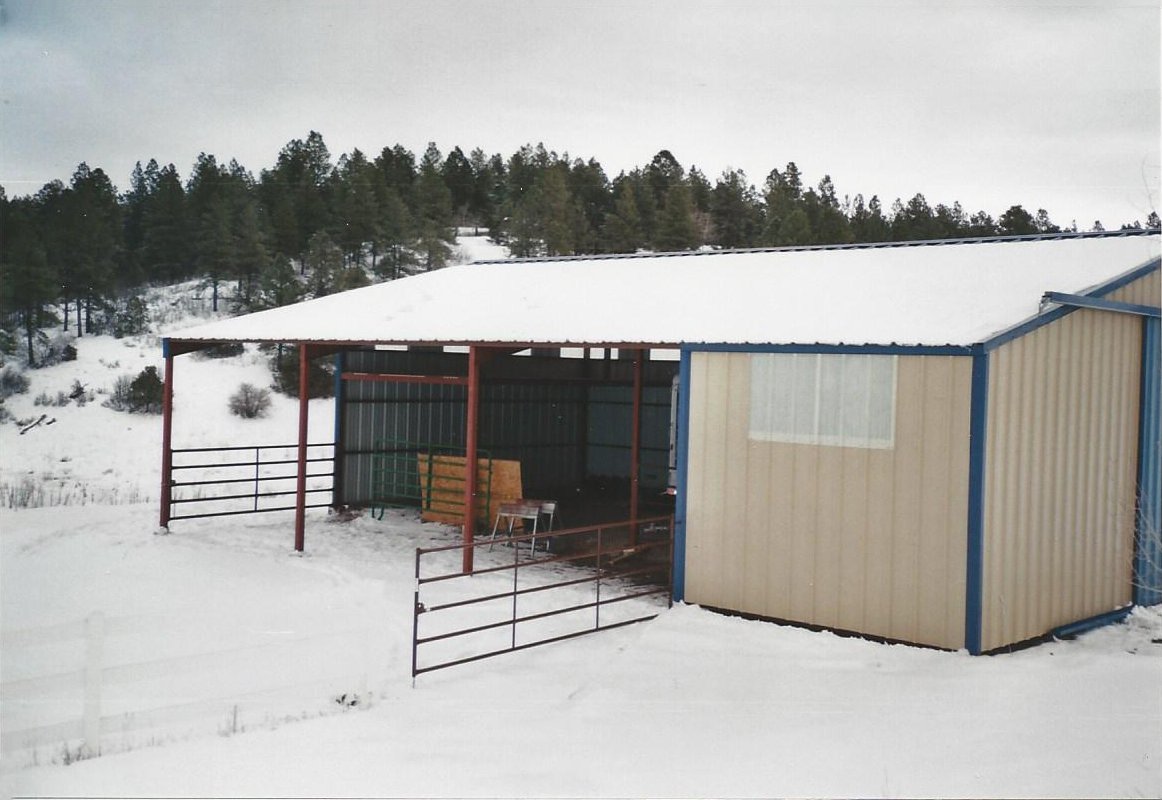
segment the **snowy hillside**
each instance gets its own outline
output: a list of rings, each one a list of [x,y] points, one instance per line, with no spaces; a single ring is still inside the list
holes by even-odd
[[[420,522],[407,510],[337,522],[321,510],[308,515],[305,557],[292,557],[291,517],[285,513],[175,522],[170,535],[156,535],[160,473],[160,418],[110,410],[100,403],[116,377],[162,363],[157,333],[132,339],[82,338],[77,360],[30,373],[30,391],[5,401],[16,418],[47,417],[22,435],[14,423],[0,424],[0,485],[6,498],[29,492],[31,501],[0,509],[0,790],[6,796],[416,796],[511,797],[964,796],[1161,796],[1162,788],[1162,609],[1137,610],[1125,623],[1007,655],[983,657],[888,645],[718,615],[696,607],[655,605],[654,621],[420,676],[413,687],[410,675],[414,548],[456,542],[456,529]],[[227,411],[227,399],[242,382],[270,385],[266,356],[251,349],[230,359],[177,358],[174,442],[179,446],[289,442],[295,438],[297,403],[278,394],[267,418],[243,421]],[[76,729],[91,703],[94,666],[100,679],[101,757],[82,759]],[[181,309],[188,286],[156,293],[152,312],[171,330],[206,319]],[[333,431],[331,400],[311,402],[311,439],[327,440]],[[37,406],[35,398],[70,392],[76,380],[94,397],[83,405]],[[466,258],[490,257],[480,243],[468,243]]]

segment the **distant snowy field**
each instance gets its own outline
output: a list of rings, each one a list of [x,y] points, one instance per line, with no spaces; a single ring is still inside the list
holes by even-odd
[[[414,548],[456,541],[457,530],[420,522],[408,511],[338,523],[321,511],[309,514],[305,557],[293,557],[290,515],[274,514],[176,522],[169,536],[156,536],[161,419],[106,410],[100,394],[84,407],[33,407],[37,393],[67,391],[76,379],[96,392],[162,358],[156,336],[128,340],[85,336],[76,361],[32,372],[32,390],[5,402],[18,419],[45,413],[56,421],[21,434],[13,423],[0,426],[0,487],[41,486],[44,507],[0,510],[0,735],[0,791],[6,796],[685,796],[1161,796],[1162,792],[1162,609],[1137,610],[1125,623],[1009,655],[985,658],[869,642],[727,617],[680,604],[647,623],[421,676],[413,688],[409,673]],[[270,383],[264,356],[251,351],[227,360],[176,359],[175,446],[281,443],[295,439],[297,404],[278,395],[269,418],[248,422],[228,414],[226,400],[243,380],[262,387]],[[15,732],[76,720],[85,704],[83,681],[67,678],[86,665],[84,621],[97,611],[104,614],[102,714],[109,719],[100,757],[75,762],[76,740],[20,741]],[[311,402],[311,440],[329,440],[333,425],[331,400]],[[161,292],[156,316],[178,300]],[[173,312],[167,325],[199,323]],[[493,256],[468,242],[473,258]]]

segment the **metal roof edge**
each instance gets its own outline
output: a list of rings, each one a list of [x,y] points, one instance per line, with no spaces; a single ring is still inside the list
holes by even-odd
[[[1111,231],[1063,232],[1016,235],[987,236],[898,241],[805,245],[792,246],[674,251],[543,256],[520,258],[476,260],[459,266],[492,264],[537,263],[600,260],[623,260],[657,258],[700,257],[720,255],[759,253],[777,253],[925,247],[974,244],[982,244],[1106,238],[1124,238],[1140,236],[1159,235],[1162,230],[1154,227]]]
[[[981,343],[986,350],[991,351],[1014,339],[1018,338],[1079,309],[1068,306],[1060,306],[1047,311],[1040,311],[1035,315],[995,334]],[[1084,296],[1100,298],[1162,267],[1162,257],[1156,257],[1124,273],[1081,293]]]
[[[1162,257],[1157,257],[1129,271],[1082,294],[1094,297],[1103,297],[1145,276],[1162,268]]]
[[[916,344],[910,345],[894,343],[882,344],[867,343],[861,344],[788,343],[782,344],[771,343],[763,344],[697,343],[685,343],[680,346],[681,352],[783,353],[874,355],[973,355],[973,345],[941,344]]]

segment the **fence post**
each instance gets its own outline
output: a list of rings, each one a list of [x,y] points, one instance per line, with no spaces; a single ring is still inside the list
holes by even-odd
[[[85,755],[90,757],[98,755],[100,751],[101,693],[101,684],[105,620],[103,612],[98,611],[91,614],[86,620],[86,654],[83,732]]]

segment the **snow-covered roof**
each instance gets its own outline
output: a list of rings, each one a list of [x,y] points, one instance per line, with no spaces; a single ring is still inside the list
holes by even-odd
[[[1160,237],[1155,234],[1117,237],[1089,237],[897,246],[723,252],[607,258],[544,259],[466,264],[175,332],[171,341],[261,341],[330,343],[505,344],[641,344],[659,346],[698,344],[972,345],[1037,315],[1045,291],[1081,294],[1160,257]]]

